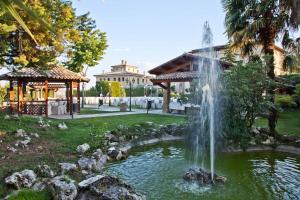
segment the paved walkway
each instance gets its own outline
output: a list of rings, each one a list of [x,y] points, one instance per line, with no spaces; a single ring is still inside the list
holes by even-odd
[[[130,112],[115,112],[120,110],[116,107],[110,107],[105,105],[100,108],[101,111],[105,111],[104,113],[94,114],[75,114],[73,115],[73,119],[93,118],[99,117],[118,116],[128,115],[139,114],[146,114],[148,110],[144,109],[132,109],[132,111]],[[149,113],[150,114],[166,115],[175,116],[184,116],[182,115],[175,114],[169,113],[163,113],[162,110],[150,110]],[[72,119],[72,116],[70,115],[50,115],[49,118],[58,119]],[[97,107],[97,105],[87,105],[84,107],[96,110],[100,110]]]

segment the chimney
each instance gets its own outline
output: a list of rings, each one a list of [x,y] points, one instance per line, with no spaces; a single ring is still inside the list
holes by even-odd
[[[124,60],[121,60],[121,64],[123,65],[124,64]]]
[[[106,71],[102,70],[102,74],[106,73],[104,72]]]

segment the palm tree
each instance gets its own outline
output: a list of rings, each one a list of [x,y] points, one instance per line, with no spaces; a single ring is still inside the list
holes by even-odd
[[[252,53],[255,46],[259,45],[262,47],[262,51],[266,57],[266,63],[268,67],[267,75],[273,80],[275,79],[274,67],[274,48],[276,39],[278,39],[280,34],[285,31],[296,30],[299,28],[300,21],[299,16],[299,0],[222,0],[222,2],[226,15],[225,21],[226,31],[233,48],[239,48],[246,56]],[[272,136],[276,136],[276,126],[278,115],[277,109],[274,106],[270,108],[270,112],[268,118],[269,129]],[[273,85],[269,87],[267,91],[273,103],[275,99],[275,86]]]
[[[52,29],[47,22],[45,22],[42,18],[37,15],[37,13],[28,7],[20,0],[0,0],[0,9],[5,11],[9,13],[20,25],[24,30],[33,40],[36,44],[38,44],[34,36],[31,32],[26,24],[16,10],[14,6],[16,6],[23,10],[30,16],[33,18],[38,21],[49,29],[52,30]]]

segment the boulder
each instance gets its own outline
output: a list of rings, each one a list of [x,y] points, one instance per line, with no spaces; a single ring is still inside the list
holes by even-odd
[[[226,182],[226,178],[218,175],[214,174],[214,179],[212,180],[210,171],[209,173],[200,168],[199,169],[195,168],[191,168],[184,174],[183,179],[190,182],[197,182],[197,183],[202,185],[205,184],[225,183]]]
[[[13,147],[9,146],[8,145],[7,150],[13,153],[16,153],[17,151],[18,150]]]
[[[40,191],[44,190],[48,188],[50,184],[50,179],[46,178],[42,179],[38,179],[31,188],[32,190],[36,191]]]
[[[107,154],[108,160],[112,161],[117,160],[125,159],[126,157],[126,152],[116,147],[111,147],[107,150]]]
[[[16,172],[14,173],[10,176],[6,178],[5,179],[5,183],[9,185],[13,185],[16,189],[20,189],[21,187],[30,188],[36,180],[37,177],[34,171],[26,169],[20,172]]]
[[[64,174],[70,171],[78,170],[77,169],[77,165],[72,163],[59,163],[59,164],[61,168],[61,173]]]
[[[68,129],[67,125],[63,122],[58,124],[58,128],[61,130],[65,130]]]
[[[77,199],[80,200],[87,200],[85,199],[94,200],[102,199],[113,200],[117,200],[121,199],[128,200],[141,200],[145,199],[145,198],[135,193],[132,188],[128,185],[124,183],[123,183],[118,179],[117,178],[105,175],[96,175],[98,176],[91,177],[79,183],[79,193]]]
[[[96,162],[94,166],[93,167],[94,171],[98,172],[102,172],[103,169],[107,161],[107,157],[106,155],[102,155],[100,159],[96,159]]]
[[[38,165],[37,169],[36,170],[39,177],[47,177],[45,178],[49,177],[52,178],[56,175],[55,174],[51,169],[49,166],[44,164],[45,165]]]
[[[97,149],[94,153],[93,151],[92,157],[97,160],[98,160],[99,158],[100,160],[103,155],[103,153],[101,149]]]
[[[89,144],[85,143],[84,144],[77,146],[76,151],[81,154],[83,154],[90,149],[90,148]]]
[[[78,162],[79,167],[81,170],[85,170],[92,171],[92,170],[96,164],[96,159],[92,158],[89,158],[83,157],[79,159]]]
[[[27,133],[22,129],[18,129],[16,132],[15,136],[18,137],[26,137],[27,135]]]
[[[109,131],[105,133],[105,139],[110,142],[119,142],[119,137],[111,133],[111,131]]]
[[[30,133],[30,136],[37,138],[39,138],[39,135],[36,133]]]
[[[73,200],[76,198],[77,194],[77,189],[75,183],[75,181],[71,179],[66,176],[58,176],[54,178],[53,178],[50,183],[50,187],[49,187],[54,200]]]

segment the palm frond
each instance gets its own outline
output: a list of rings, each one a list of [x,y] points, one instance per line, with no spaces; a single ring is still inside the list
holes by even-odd
[[[20,25],[24,30],[32,39],[37,45],[38,45],[38,44],[34,36],[31,32],[26,24],[18,13],[13,6],[13,5],[10,1],[6,0],[1,0],[0,3],[1,6],[11,14],[14,18]]]

